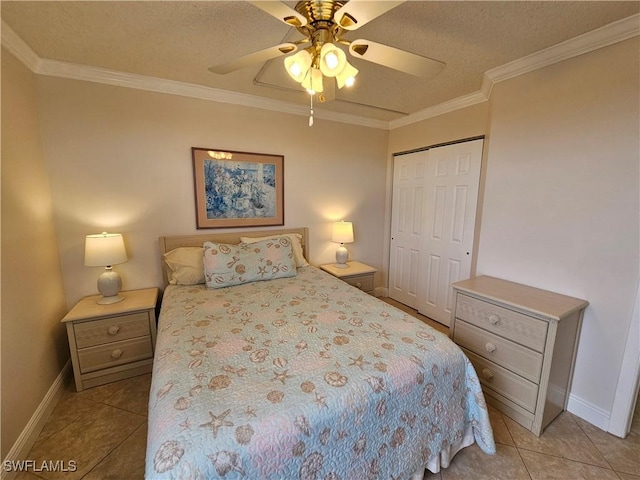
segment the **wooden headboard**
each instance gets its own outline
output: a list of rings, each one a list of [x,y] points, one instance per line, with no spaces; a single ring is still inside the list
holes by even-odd
[[[164,253],[168,252],[176,248],[183,247],[201,246],[207,241],[222,243],[235,244],[240,243],[240,237],[262,237],[271,235],[286,234],[298,234],[302,235],[302,247],[305,258],[309,259],[309,236],[307,227],[298,228],[269,230],[259,230],[224,233],[211,233],[191,235],[173,236],[163,236],[159,238],[159,242],[161,259],[161,264],[164,286],[168,285],[168,280],[166,266],[163,257]]]

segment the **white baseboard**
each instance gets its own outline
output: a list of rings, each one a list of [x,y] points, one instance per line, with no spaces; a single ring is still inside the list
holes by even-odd
[[[375,290],[375,294],[374,292],[375,297],[388,297],[388,288],[384,287],[376,287]]]
[[[65,384],[71,370],[71,360],[68,360],[45,395],[43,399],[25,427],[7,455],[3,460],[3,466],[6,461],[13,461],[24,460],[35,443],[45,424],[63,392]],[[3,468],[0,475],[0,479],[7,480],[14,478],[17,472],[8,472]]]
[[[579,417],[600,429],[607,431],[610,421],[610,412],[609,412],[586,401],[570,393],[567,406],[567,410],[571,413]]]

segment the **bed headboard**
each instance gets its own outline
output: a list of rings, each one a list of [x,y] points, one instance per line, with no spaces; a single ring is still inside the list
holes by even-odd
[[[240,237],[259,237],[282,234],[298,234],[302,235],[302,246],[304,255],[308,260],[309,246],[309,236],[307,227],[270,230],[261,230],[221,233],[212,233],[191,235],[171,236],[163,236],[159,238],[159,242],[161,259],[161,266],[164,286],[168,286],[168,280],[166,266],[163,257],[164,253],[179,247],[201,246],[207,241],[222,243],[235,244],[240,243]]]

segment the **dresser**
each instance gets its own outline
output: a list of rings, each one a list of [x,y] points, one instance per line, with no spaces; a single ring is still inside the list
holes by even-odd
[[[487,276],[481,276],[453,284],[454,299],[450,327],[450,338],[461,347],[476,369],[487,402],[538,436],[551,421],[566,409],[572,377],[578,341],[584,310],[589,305],[587,301]]]
[[[375,285],[374,280],[375,280],[374,276],[377,271],[375,268],[360,262],[354,261],[349,261],[346,268],[340,268],[335,266],[335,264],[328,264],[319,266],[321,269],[337,277],[349,284],[371,295],[374,295]]]
[[[102,305],[95,303],[103,296],[97,295],[82,298],[62,320],[66,325],[76,387],[77,391],[142,374],[151,372],[156,338],[156,308],[158,297],[158,288],[119,292],[125,299],[116,304]]]

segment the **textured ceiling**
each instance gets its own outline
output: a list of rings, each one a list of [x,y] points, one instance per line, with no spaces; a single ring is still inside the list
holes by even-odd
[[[1,1],[1,18],[39,57],[172,80],[304,104],[310,101],[297,84],[285,74],[281,58],[225,75],[210,74],[207,67],[290,40],[303,38],[299,33],[249,3],[214,1],[89,1]],[[360,71],[355,87],[337,91],[336,99],[323,105],[326,109],[381,120],[391,120],[480,90],[484,72],[639,12],[640,2],[634,1],[408,1],[344,37],[351,40],[365,38],[445,62],[446,68],[434,79],[424,80],[358,59],[349,59]],[[293,7],[296,2],[284,2]]]

